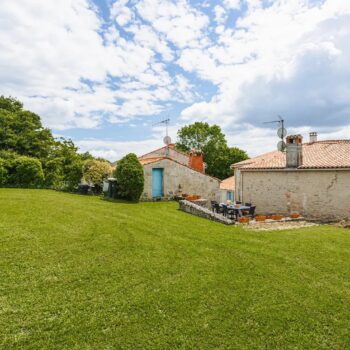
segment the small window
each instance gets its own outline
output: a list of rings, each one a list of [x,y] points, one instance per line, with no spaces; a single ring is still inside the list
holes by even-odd
[[[226,194],[227,200],[233,201],[234,200],[234,196],[233,191],[227,191],[227,196]]]

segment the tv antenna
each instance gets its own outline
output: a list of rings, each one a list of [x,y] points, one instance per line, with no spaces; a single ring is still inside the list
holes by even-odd
[[[285,145],[284,138],[286,137],[287,133],[287,131],[284,126],[284,119],[280,116],[277,117],[280,119],[273,121],[264,122],[264,124],[278,123],[279,125],[279,127],[277,131],[277,135],[281,140],[278,142],[277,147],[278,151],[279,151],[283,152],[286,148],[286,143]]]
[[[167,119],[164,119],[159,122],[153,124],[153,126],[160,125],[165,125],[166,132],[166,136],[163,139],[163,141],[166,146],[166,156],[169,156],[169,146],[171,143],[171,138],[168,134],[168,126],[170,122],[170,118],[165,118]]]

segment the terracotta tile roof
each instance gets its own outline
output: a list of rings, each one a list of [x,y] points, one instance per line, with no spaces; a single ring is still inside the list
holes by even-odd
[[[235,189],[235,177],[233,176],[230,177],[225,179],[220,183],[220,189],[225,190],[231,190],[231,191]]]
[[[150,155],[155,152],[157,152],[164,149],[165,150],[167,146],[163,146],[157,149],[142,155],[138,158],[146,158]],[[186,153],[175,148],[175,144],[169,144],[169,146],[168,147],[174,151],[185,156],[189,157],[189,154]]]
[[[319,141],[312,143],[307,143],[303,144],[303,164],[297,168],[299,169],[316,169],[339,168],[350,168],[350,140],[328,140],[326,141]],[[286,167],[286,156],[285,152],[273,151],[248,160],[243,161],[235,164],[232,166],[242,169],[282,169]]]
[[[152,158],[139,159],[140,163],[143,165],[144,165],[156,162],[164,159],[169,159],[165,157],[154,157]]]

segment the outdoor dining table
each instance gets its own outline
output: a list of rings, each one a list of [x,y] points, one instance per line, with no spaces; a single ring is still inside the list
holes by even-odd
[[[222,206],[226,205],[228,209],[234,209],[238,211],[239,218],[240,217],[244,216],[243,215],[242,211],[248,210],[249,212],[250,206],[240,205],[239,206],[239,207],[234,206],[236,205],[227,205],[224,203],[220,203],[220,206]]]

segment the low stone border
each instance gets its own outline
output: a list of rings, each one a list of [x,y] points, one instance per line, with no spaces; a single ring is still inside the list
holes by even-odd
[[[264,231],[285,230],[296,229],[310,227],[314,226],[318,226],[319,225],[315,223],[297,219],[293,219],[291,220],[278,221],[260,222],[251,222],[248,224],[242,224],[242,226],[244,225],[246,229],[256,231]]]
[[[201,217],[228,225],[234,225],[235,221],[229,219],[220,214],[215,213],[209,209],[206,208],[202,206],[186,200],[180,200],[179,203],[179,209],[190,214]]]

